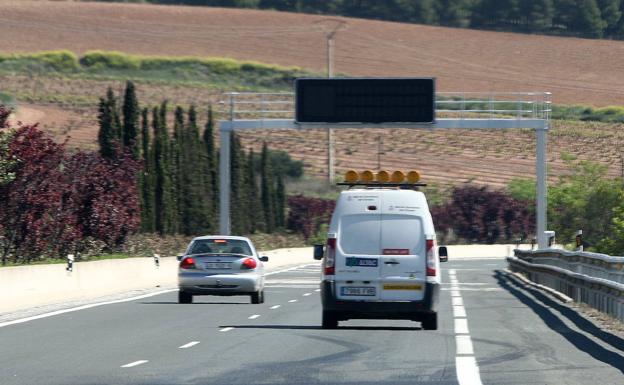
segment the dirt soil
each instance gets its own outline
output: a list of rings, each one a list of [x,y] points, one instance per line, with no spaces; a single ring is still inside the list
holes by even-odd
[[[551,91],[555,103],[584,103],[598,106],[623,103],[624,97],[624,42],[543,36],[458,29],[338,17],[333,19],[346,23],[346,29],[337,32],[335,43],[335,72],[359,76],[436,76],[438,91]],[[337,25],[324,16],[264,11],[177,6],[161,6],[141,4],[0,0],[0,52],[28,52],[58,49],[68,49],[80,54],[93,49],[116,50],[134,54],[167,55],[221,56],[287,65],[294,65],[322,72],[326,62],[325,32]]]

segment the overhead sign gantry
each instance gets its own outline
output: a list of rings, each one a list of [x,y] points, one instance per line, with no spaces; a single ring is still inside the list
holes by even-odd
[[[551,105],[550,92],[496,93],[468,93],[464,92],[444,93],[435,93],[435,78],[302,78],[295,81],[295,94],[287,93],[229,93],[230,120],[219,121],[220,137],[220,233],[226,235],[230,233],[230,135],[232,131],[263,129],[281,129],[408,128],[447,129],[534,129],[536,133],[536,152],[537,206],[536,225],[539,248],[547,248],[546,229],[546,151]]]

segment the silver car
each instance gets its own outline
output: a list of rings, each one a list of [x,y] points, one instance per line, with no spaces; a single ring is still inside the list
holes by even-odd
[[[264,269],[263,262],[268,262],[268,257],[259,257],[252,243],[248,238],[233,236],[203,236],[192,239],[184,255],[178,256],[180,262],[178,271],[179,303],[192,303],[194,295],[250,295],[252,304],[264,303]]]

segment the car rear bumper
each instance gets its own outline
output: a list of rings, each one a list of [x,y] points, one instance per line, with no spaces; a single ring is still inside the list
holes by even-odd
[[[335,286],[333,281],[327,280],[321,282],[321,297],[323,310],[336,312],[339,319],[408,319],[417,321],[421,320],[423,316],[437,312],[440,287],[439,283],[426,283],[425,294],[423,300],[419,301],[349,301],[336,299]]]
[[[251,293],[259,291],[263,289],[264,277],[255,274],[241,275],[207,275],[200,273],[192,272],[194,273],[182,273],[178,275],[178,286],[181,291],[191,294],[200,295],[234,295]]]

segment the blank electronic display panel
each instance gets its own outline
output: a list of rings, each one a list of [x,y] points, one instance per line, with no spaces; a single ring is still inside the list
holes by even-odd
[[[303,78],[295,80],[296,107],[296,122],[301,123],[433,123],[435,119],[435,79],[431,78]]]

